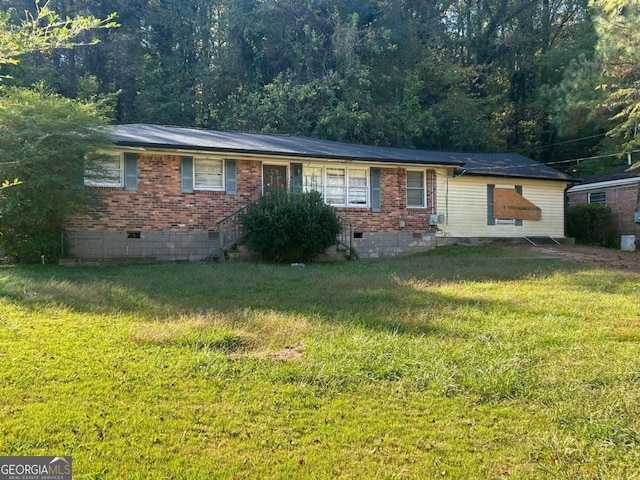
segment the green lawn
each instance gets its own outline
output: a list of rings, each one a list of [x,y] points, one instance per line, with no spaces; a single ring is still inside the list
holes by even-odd
[[[467,479],[516,478],[623,479],[640,477],[640,275],[600,270],[556,260],[536,260],[517,249],[453,247],[414,257],[384,261],[309,265],[303,268],[255,264],[171,264],[69,269],[45,266],[0,268],[0,455],[72,455],[76,479],[203,479],[444,478]]]

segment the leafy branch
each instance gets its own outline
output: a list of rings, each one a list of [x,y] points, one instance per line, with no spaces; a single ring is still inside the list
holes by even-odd
[[[17,178],[16,177],[13,181],[7,180],[6,180],[0,184],[0,189],[2,189],[17,185],[21,184],[22,182]]]
[[[0,12],[0,64],[16,64],[20,55],[32,52],[41,52],[61,48],[70,48],[75,46],[96,44],[98,40],[94,37],[87,41],[75,41],[79,36],[86,31],[98,29],[111,28],[119,26],[115,21],[116,13],[112,13],[103,20],[91,15],[70,17],[63,18],[49,7],[49,0],[41,5],[40,0],[35,0],[36,9],[35,13],[25,12],[25,17],[19,25],[11,24],[11,12]]]

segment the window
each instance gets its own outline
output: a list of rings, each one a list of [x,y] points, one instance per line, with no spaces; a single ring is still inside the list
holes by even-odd
[[[539,208],[522,197],[523,193],[523,188],[521,184],[516,186],[487,184],[487,225],[511,225],[519,227],[523,226],[523,219],[532,220],[540,220],[541,211]],[[520,218],[509,218],[513,215]]]
[[[194,188],[197,190],[224,190],[224,164],[222,160],[199,158],[194,158]]]
[[[348,169],[348,203],[351,205],[357,205],[366,206],[367,202],[367,181],[368,177],[366,169]]]
[[[321,167],[305,167],[303,175],[303,188],[304,192],[314,191],[323,192],[323,173]]]
[[[426,200],[425,171],[407,171],[407,207],[412,208],[422,208],[426,207]]]
[[[326,168],[315,166],[305,166],[303,170],[303,191],[317,191],[321,193],[325,202],[330,205],[339,206],[349,206],[366,207],[368,204],[369,192],[369,174],[367,169],[363,168],[350,168],[334,167]]]
[[[604,192],[593,192],[588,194],[588,203],[592,203],[599,204],[606,206],[606,192],[602,191]]]
[[[342,168],[326,168],[326,186],[325,199],[328,204],[333,205],[346,205],[346,169]]]
[[[84,184],[88,186],[101,187],[122,187],[124,182],[123,167],[123,157],[120,155],[103,155],[98,159],[91,162],[85,172]]]

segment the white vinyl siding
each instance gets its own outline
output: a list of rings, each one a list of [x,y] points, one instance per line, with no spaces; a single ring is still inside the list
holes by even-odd
[[[407,186],[407,207],[412,208],[422,208],[426,207],[426,176],[425,171],[417,171],[409,170],[406,172]]]
[[[86,170],[84,184],[88,186],[101,187],[114,187],[119,188],[124,186],[123,155],[105,155],[104,157],[97,160]]]
[[[523,186],[525,198],[542,209],[542,218],[538,221],[524,220],[522,226],[504,224],[499,227],[487,225],[487,184],[496,183],[496,177],[469,176],[449,177],[443,170],[437,173],[437,213],[446,214],[446,222],[439,227],[447,236],[456,237],[506,237],[543,236],[564,237],[565,182],[528,179],[517,179],[515,183]]]
[[[224,160],[198,158],[194,158],[194,189],[199,190],[209,190],[220,191],[224,190]]]

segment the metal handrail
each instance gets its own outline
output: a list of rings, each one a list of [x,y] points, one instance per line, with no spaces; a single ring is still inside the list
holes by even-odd
[[[253,205],[258,201],[255,200],[216,223],[219,235],[219,255],[220,261],[225,261],[225,250],[240,241],[244,235],[242,224],[240,217]],[[227,227],[231,225],[231,229]]]
[[[353,245],[354,229],[354,225],[350,221],[350,220],[340,214],[336,211],[336,215],[340,223],[341,230],[337,238],[337,242],[347,248],[349,252],[349,256],[352,258],[358,259],[359,257]]]
[[[241,217],[247,210],[257,202],[257,199],[250,203],[216,223],[217,228],[219,235],[219,257],[220,261],[225,261],[225,250],[241,241],[244,235]],[[336,215],[340,223],[341,229],[337,237],[337,242],[348,249],[350,257],[355,259],[359,258],[353,244],[354,230],[354,226],[349,219],[341,215],[336,211]]]

